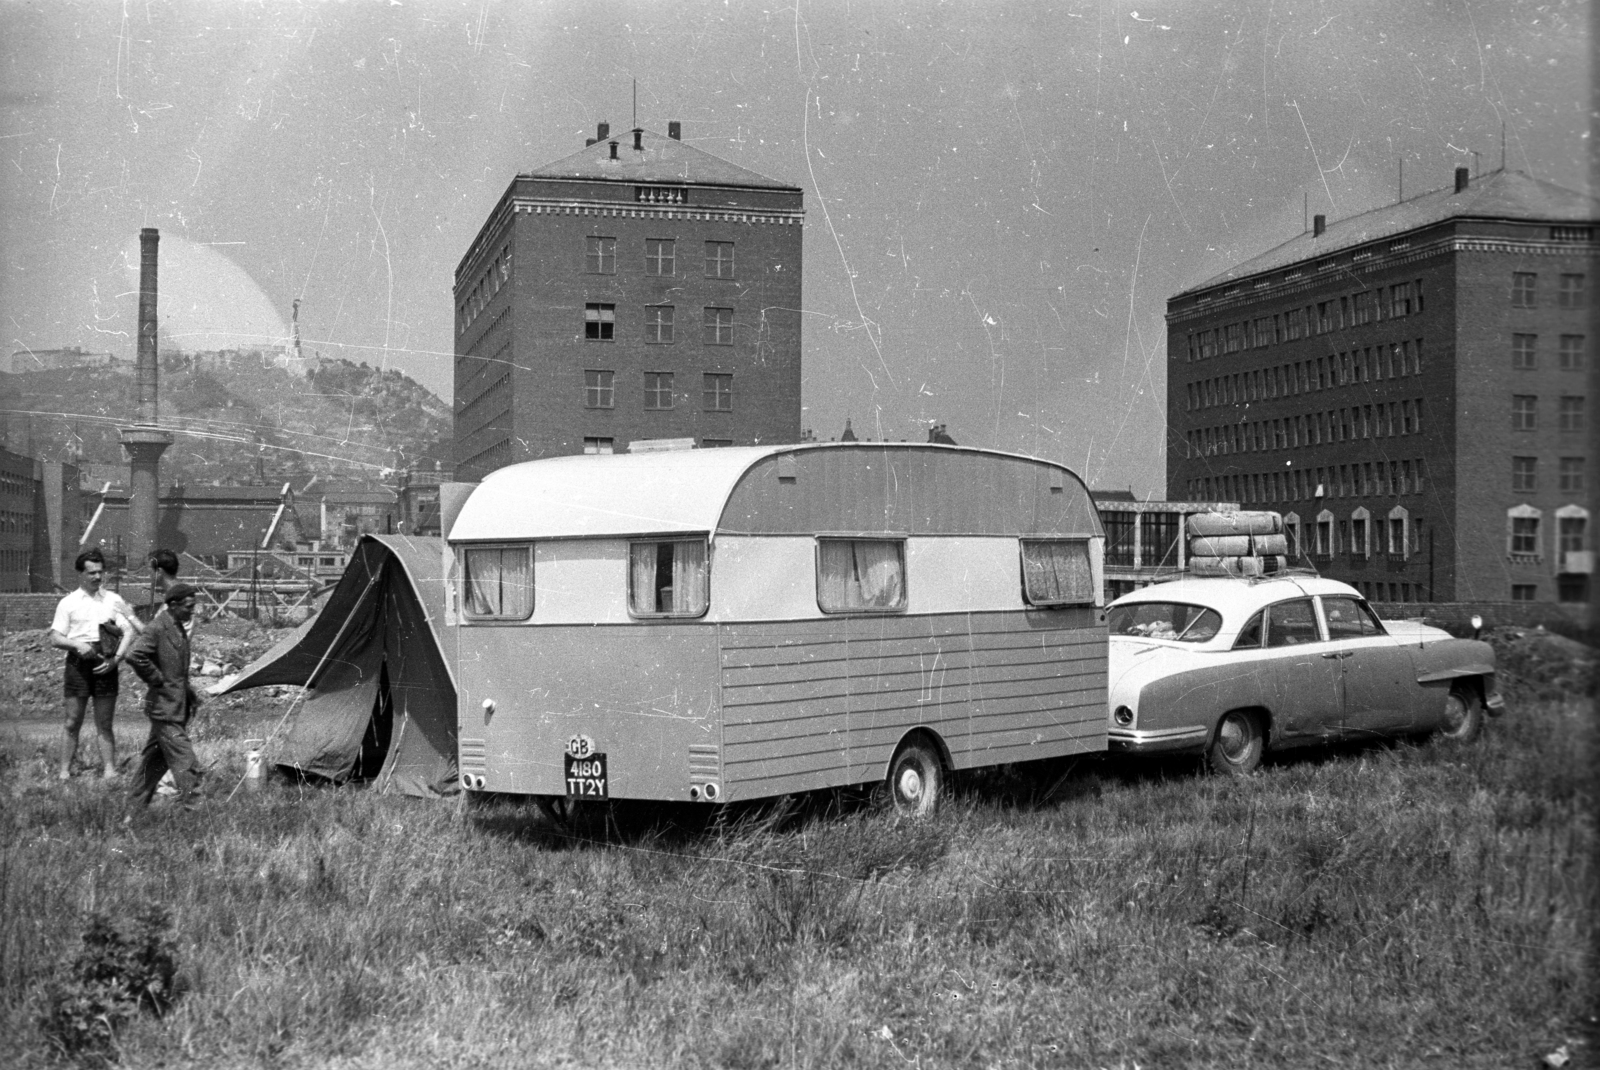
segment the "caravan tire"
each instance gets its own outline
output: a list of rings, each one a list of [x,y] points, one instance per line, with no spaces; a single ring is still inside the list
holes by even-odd
[[[929,740],[921,736],[914,736],[903,742],[891,761],[885,784],[886,794],[897,815],[918,819],[930,816],[937,810],[944,783],[944,769],[937,750]]]

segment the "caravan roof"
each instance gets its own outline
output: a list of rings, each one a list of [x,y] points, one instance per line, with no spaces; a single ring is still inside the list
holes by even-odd
[[[629,536],[642,534],[876,532],[983,535],[1101,535],[1098,514],[1081,480],[1061,465],[1035,458],[980,449],[917,443],[840,443],[726,448],[607,456],[572,456],[525,462],[495,471],[472,493],[448,535],[452,542]]]

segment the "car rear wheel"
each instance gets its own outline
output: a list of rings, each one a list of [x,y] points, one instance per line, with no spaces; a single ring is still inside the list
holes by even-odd
[[[1438,733],[1443,738],[1463,743],[1472,742],[1479,736],[1483,728],[1484,714],[1483,706],[1470,685],[1458,683],[1451,690],[1447,698],[1444,713]]]
[[[890,764],[886,785],[888,797],[898,815],[915,818],[930,816],[937,808],[943,788],[943,768],[939,755],[930,741],[921,737],[913,737],[902,744]]]
[[[1259,767],[1265,751],[1265,737],[1258,716],[1245,711],[1231,711],[1223,715],[1219,722],[1207,755],[1211,768],[1218,773],[1236,776],[1248,775]]]

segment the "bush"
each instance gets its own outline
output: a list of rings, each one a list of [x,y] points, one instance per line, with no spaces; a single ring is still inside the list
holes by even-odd
[[[141,1009],[161,1016],[171,1004],[177,957],[169,935],[170,917],[162,907],[152,906],[119,925],[103,914],[91,913],[82,946],[70,969],[70,977],[46,984],[40,1029],[60,1055],[79,1061],[109,1061],[114,1055],[117,1029]]]

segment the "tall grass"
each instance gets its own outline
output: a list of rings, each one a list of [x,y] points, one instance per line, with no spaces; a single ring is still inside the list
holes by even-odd
[[[1590,705],[1569,701],[1517,710],[1472,748],[1430,743],[1326,752],[1279,762],[1241,782],[1197,775],[1188,767],[1082,763],[1061,783],[994,777],[967,782],[933,821],[906,825],[871,809],[812,802],[786,818],[756,809],[690,833],[620,815],[559,833],[526,808],[445,803],[279,785],[185,814],[160,809],[124,827],[120,798],[87,780],[58,789],[39,754],[19,745],[0,752],[7,794],[0,820],[0,1025],[20,1066],[48,1060],[36,1023],[43,985],[74,953],[89,910],[125,916],[152,902],[172,910],[183,993],[165,1019],[139,1019],[117,1039],[131,1065],[412,1066],[1041,1066],[1526,1065],[1588,1028],[1596,994],[1584,957],[1595,936]],[[223,731],[201,753],[237,771],[234,743]]]

